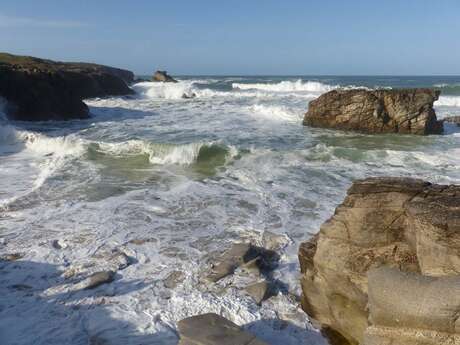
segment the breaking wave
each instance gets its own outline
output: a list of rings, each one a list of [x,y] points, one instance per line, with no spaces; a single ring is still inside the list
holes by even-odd
[[[438,100],[433,104],[436,106],[443,106],[456,107],[460,107],[460,96],[440,96]]]
[[[257,104],[249,107],[250,113],[258,117],[262,117],[270,120],[284,122],[299,122],[303,114],[289,107],[280,105],[267,105]]]
[[[147,98],[158,99],[177,99],[193,97],[195,93],[192,85],[193,85],[195,81],[180,81],[176,83],[149,82],[141,82],[133,85],[133,89],[140,95]]]
[[[146,155],[150,163],[160,165],[169,165],[173,164],[184,165],[189,165],[216,158],[225,160],[236,156],[238,152],[233,146],[227,146],[214,143],[195,143],[179,145],[171,144],[152,143],[147,141],[135,140],[131,140],[120,143],[94,143],[93,148],[101,153],[113,155],[119,157],[133,155]]]
[[[329,91],[338,87],[325,84],[320,82],[314,81],[308,81],[304,82],[300,79],[296,81],[282,81],[278,83],[233,83],[232,85],[233,89],[246,90],[259,90],[275,92],[317,92],[321,93]]]

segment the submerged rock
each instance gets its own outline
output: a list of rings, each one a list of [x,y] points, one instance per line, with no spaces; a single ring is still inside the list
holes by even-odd
[[[172,77],[165,71],[163,71],[157,70],[154,74],[152,78],[152,81],[159,82],[170,82],[177,83],[177,80],[176,80]]]
[[[440,91],[429,89],[410,89],[376,90],[353,89],[349,90],[334,90],[326,93],[309,103],[309,108],[302,123],[307,126],[358,131],[368,133],[393,133],[426,135],[431,134],[439,134],[443,132],[442,121],[438,121],[432,104],[438,99]]]
[[[163,281],[163,283],[166,288],[172,289],[176,287],[184,278],[185,276],[183,272],[181,271],[172,271]]]
[[[425,283],[433,279],[422,276],[436,277],[451,276],[444,281],[456,282],[460,272],[460,186],[435,185],[420,180],[407,178],[371,178],[356,181],[348,191],[348,195],[329,220],[322,225],[319,234],[299,247],[299,258],[302,274],[302,308],[321,323],[334,344],[363,344],[364,334],[375,334],[365,339],[376,339],[375,327],[389,327],[386,321],[380,321],[380,310],[384,310],[385,318],[399,320],[391,325],[393,334],[405,332],[404,341],[394,342],[383,335],[379,340],[366,340],[366,345],[383,344],[409,344],[413,345],[432,344],[418,340],[415,335],[418,331],[430,333],[442,338],[448,330],[433,323],[433,327],[426,328],[421,319],[429,320],[433,317],[422,304],[451,307],[460,313],[455,297],[451,300],[453,304],[446,304],[446,296],[455,291],[443,283]],[[370,273],[381,266],[392,267],[412,274],[398,273]],[[458,326],[449,330],[458,337],[459,330]],[[438,286],[440,290],[422,290],[428,285],[433,288]],[[412,315],[418,307],[418,314],[415,319]],[[451,317],[444,313],[445,321]],[[371,309],[371,319],[369,315],[368,305]],[[439,309],[433,308],[435,314]],[[382,335],[382,328],[378,328]]]
[[[13,55],[0,52],[0,96],[7,100],[6,113],[9,118],[15,120],[33,121],[52,120],[63,120],[89,117],[89,109],[82,100],[86,98],[101,97],[117,95],[126,95],[134,93],[128,86],[134,79],[134,74],[129,71],[106,66],[88,63],[72,63],[58,62],[31,57]]]
[[[258,339],[252,334],[244,330],[240,327],[232,322],[216,314],[210,313],[208,314],[197,315],[182,320],[178,322],[178,330],[180,338],[179,345],[264,345],[265,343]]]

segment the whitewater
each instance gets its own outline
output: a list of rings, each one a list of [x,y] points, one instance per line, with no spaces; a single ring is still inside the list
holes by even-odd
[[[0,99],[0,256],[16,253],[22,258],[1,271],[0,290],[0,337],[7,344],[125,344],[153,344],[172,345],[177,343],[176,323],[187,316],[214,311],[242,326],[270,344],[296,344],[323,345],[328,344],[300,308],[300,270],[297,259],[298,245],[316,233],[342,200],[353,180],[373,176],[406,176],[423,178],[435,183],[460,183],[460,129],[452,124],[445,124],[445,134],[422,137],[406,135],[370,135],[304,127],[301,122],[310,102],[325,92],[339,88],[438,87],[443,92],[434,107],[439,118],[460,115],[460,77],[211,77],[181,77],[176,84],[144,82],[133,85],[136,95],[87,100],[92,118],[78,121],[31,123],[7,121],[2,111],[5,101]],[[260,245],[266,232],[282,235],[284,240],[274,277],[283,288],[273,297],[258,305],[238,287],[237,277],[228,277],[215,285],[204,283],[202,277],[210,270],[210,260],[236,242],[250,242]],[[94,290],[76,290],[73,285],[90,272],[117,269],[115,280]],[[173,272],[180,272],[181,279],[172,287],[164,283]],[[120,263],[120,252],[128,261]]]

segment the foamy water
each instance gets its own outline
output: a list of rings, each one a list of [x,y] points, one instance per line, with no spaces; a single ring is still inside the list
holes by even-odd
[[[87,100],[92,116],[90,120],[31,124],[0,122],[0,254],[19,252],[25,256],[13,265],[5,266],[0,283],[0,335],[10,344],[39,344],[87,344],[89,338],[105,339],[109,344],[177,344],[175,325],[178,320],[197,313],[216,312],[247,328],[271,344],[327,344],[299,307],[299,268],[297,260],[298,244],[315,233],[342,200],[352,181],[358,178],[389,175],[418,177],[439,183],[460,183],[460,132],[455,125],[446,124],[446,136],[367,135],[302,127],[301,122],[309,101],[336,87],[395,87],[436,86],[445,91],[435,105],[439,118],[460,114],[460,95],[456,94],[456,80],[370,77],[357,78],[202,77],[181,79],[177,84],[140,83],[133,86],[138,95],[131,97]],[[215,285],[204,284],[201,278],[209,269],[209,259],[235,242],[250,241],[260,245],[264,231],[287,235],[288,245],[280,250],[281,260],[273,275],[282,288],[278,295],[258,305],[237,286],[243,283],[230,277]],[[129,265],[119,270],[114,282],[90,291],[74,291],[73,283],[90,272],[114,268],[113,253],[121,252],[129,258]],[[174,270],[184,274],[176,287],[167,288],[162,281]],[[183,99],[184,94],[195,98]]]

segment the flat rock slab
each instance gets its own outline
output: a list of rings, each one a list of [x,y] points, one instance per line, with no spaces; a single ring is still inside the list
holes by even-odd
[[[76,284],[75,288],[79,290],[82,289],[92,289],[97,287],[103,284],[112,282],[113,281],[115,276],[115,272],[111,271],[100,271],[102,272],[97,272],[91,275],[77,284]]]
[[[207,314],[197,315],[182,320],[178,322],[178,327],[180,338],[179,345],[267,345],[266,343],[259,340],[252,334],[244,330],[234,323],[214,313],[209,313]]]

